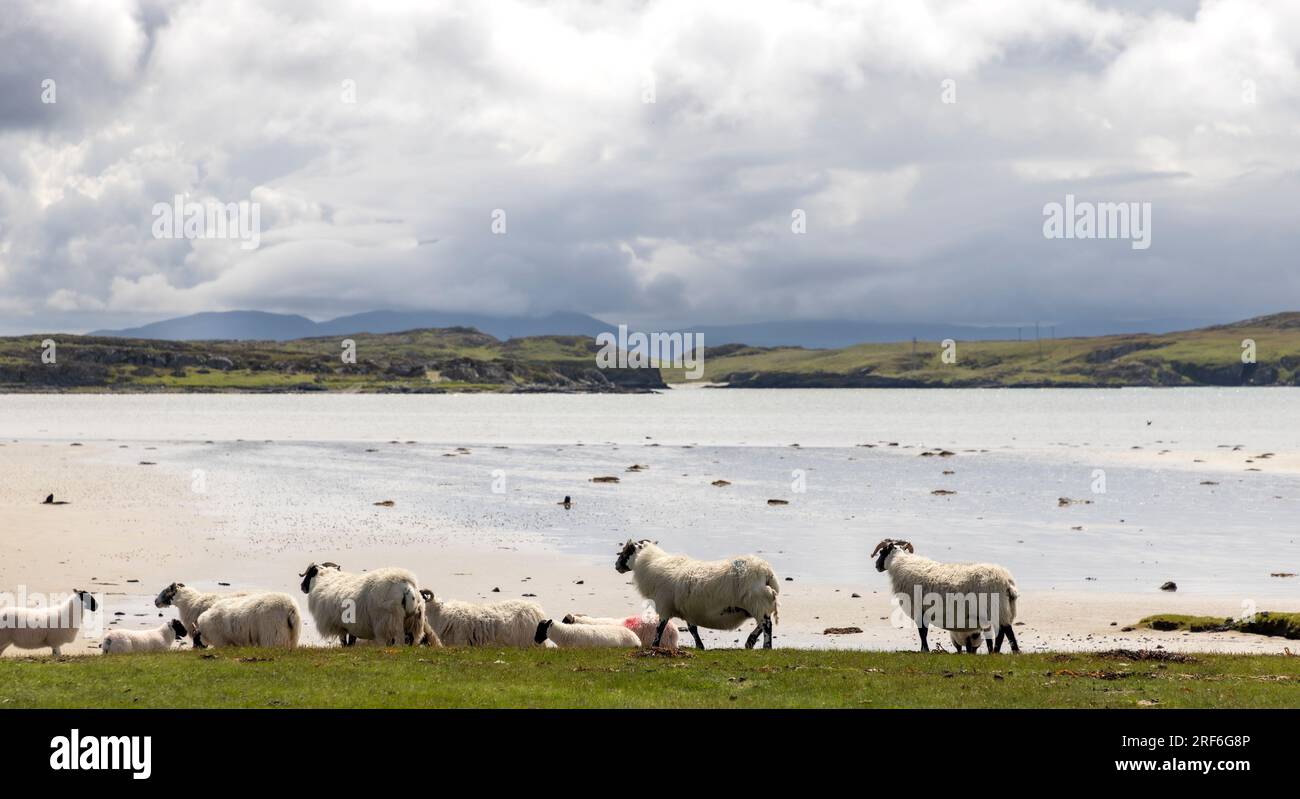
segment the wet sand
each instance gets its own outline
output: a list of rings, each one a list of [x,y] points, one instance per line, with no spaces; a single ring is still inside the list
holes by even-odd
[[[345,544],[313,545],[311,530],[299,530],[272,546],[230,532],[250,525],[250,519],[233,519],[220,493],[194,491],[191,472],[166,465],[171,445],[163,442],[88,442],[83,444],[9,441],[0,450],[5,479],[0,486],[0,508],[5,556],[0,562],[0,592],[64,592],[79,587],[101,595],[103,629],[155,627],[175,613],[153,608],[153,595],[173,580],[210,590],[264,589],[290,592],[306,610],[297,575],[309,561],[335,560],[351,571],[399,564],[412,570],[441,597],[484,601],[531,596],[555,618],[572,611],[611,616],[640,612],[642,604],[628,576],[613,571],[614,549],[604,556],[563,552],[521,529],[519,536],[423,536],[409,544],[370,531]],[[1165,647],[1170,650],[1280,653],[1294,641],[1233,633],[1123,632],[1121,628],[1158,611],[1230,617],[1241,612],[1240,598],[1187,593],[1026,590],[1020,600],[1017,635],[1024,651]],[[886,578],[864,563],[860,578],[833,583],[797,578],[783,582],[776,646],[834,648],[915,649],[917,631],[892,627]],[[739,647],[750,624],[737,631],[704,631],[706,646]],[[1260,610],[1298,611],[1300,600],[1277,597],[1260,601]],[[67,652],[96,653],[98,635],[91,631]],[[71,504],[48,507],[39,503],[51,491]],[[831,627],[861,627],[860,634],[823,635]],[[930,643],[950,649],[947,634],[935,631]],[[11,648],[5,656],[41,655],[49,650],[20,651]],[[274,523],[293,526],[292,514]]]

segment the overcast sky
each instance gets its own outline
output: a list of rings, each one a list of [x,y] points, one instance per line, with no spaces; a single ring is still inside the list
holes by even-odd
[[[1300,307],[1300,3],[1269,0],[1102,2],[1035,0],[780,2],[295,2],[219,0],[6,0],[0,19],[0,332],[93,329],[206,310],[263,309],[322,318],[376,308],[431,308],[514,314],[576,309],[616,322],[676,324],[826,318],[989,324],[1164,317],[1230,319]],[[1122,240],[1045,239],[1043,207],[1069,194],[1081,201],[1151,203],[1151,247],[1138,251]],[[257,202],[261,212],[261,243],[154,238],[152,207],[181,193],[198,202]],[[505,211],[506,235],[491,231],[495,209]],[[796,208],[806,214],[806,234],[790,229]]]

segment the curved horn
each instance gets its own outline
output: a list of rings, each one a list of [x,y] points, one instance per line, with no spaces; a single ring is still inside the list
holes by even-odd
[[[909,542],[900,540],[895,542],[898,546],[904,548],[910,553],[914,553],[914,546]]]
[[[893,539],[885,539],[878,543],[870,555],[874,558],[882,550],[894,543]]]

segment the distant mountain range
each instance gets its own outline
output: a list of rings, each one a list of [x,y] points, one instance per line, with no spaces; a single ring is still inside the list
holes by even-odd
[[[582,313],[563,312],[542,316],[499,316],[458,312],[378,310],[317,322],[302,316],[254,311],[209,312],[160,321],[134,328],[95,331],[89,335],[182,341],[215,340],[287,341],[305,338],[369,333],[382,334],[429,328],[471,327],[501,340],[543,335],[575,335],[593,337],[602,332],[615,332],[618,326]],[[742,343],[760,347],[795,346],[810,348],[839,348],[857,343],[952,339],[961,341],[1035,339],[1033,325],[989,327],[933,323],[880,323],[838,320],[819,321],[789,321],[731,325],[690,326],[674,330],[702,334],[706,346]],[[1038,332],[1043,338],[1131,333],[1158,333],[1195,328],[1210,322],[1200,319],[1161,319],[1136,322],[1103,322],[1055,327],[1043,326]]]

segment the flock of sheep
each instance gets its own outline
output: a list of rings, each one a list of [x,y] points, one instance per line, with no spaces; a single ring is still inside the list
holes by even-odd
[[[335,563],[313,563],[300,575],[309,611],[319,635],[348,647],[359,642],[385,645],[528,647],[551,641],[556,647],[676,647],[679,633],[670,620],[684,620],[697,648],[704,648],[698,629],[733,630],[752,618],[756,623],[745,644],[752,649],[762,634],[765,648],[772,647],[772,628],[778,617],[779,581],[770,564],[753,554],[720,561],[703,561],[663,551],[654,541],[627,541],[623,546],[614,565],[619,574],[631,572],[640,595],[654,604],[657,615],[601,618],[570,614],[557,623],[535,602],[515,600],[484,604],[439,599],[404,568],[386,568],[360,574],[345,572]],[[248,646],[294,648],[299,644],[303,621],[297,604],[290,595],[278,592],[204,593],[178,582],[166,586],[154,600],[157,608],[175,607],[180,618],[145,631],[111,630],[100,643],[105,654],[167,650],[180,638],[192,635],[194,647]],[[981,594],[996,598],[997,618],[958,623],[940,617],[935,625],[948,630],[959,651],[975,652],[981,636],[991,652],[1000,651],[1004,637],[1019,652],[1013,629],[1018,591],[1011,573],[996,564],[943,564],[915,554],[911,543],[886,538],[873,550],[877,571],[888,572],[894,594]],[[81,611],[98,609],[93,595],[77,589],[63,604],[44,609],[0,607],[0,654],[11,645],[24,649],[50,647],[56,655],[79,634],[78,627],[58,620],[81,619]],[[917,620],[922,650],[928,649],[926,622]]]

